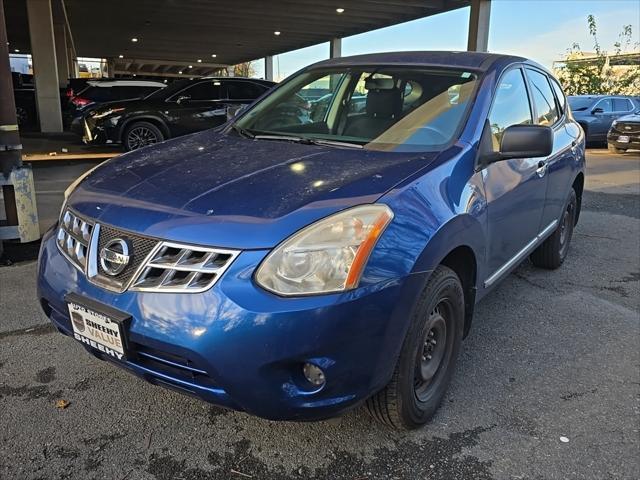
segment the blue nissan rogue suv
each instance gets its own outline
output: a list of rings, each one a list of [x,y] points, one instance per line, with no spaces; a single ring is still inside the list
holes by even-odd
[[[96,357],[109,360],[151,382],[197,396],[203,400],[271,419],[306,420],[328,418],[364,402],[375,417],[396,428],[415,428],[425,423],[437,408],[452,377],[462,341],[470,327],[475,305],[527,256],[538,267],[553,269],[563,264],[579,214],[584,180],[584,134],[572,117],[561,88],[547,70],[524,58],[480,53],[408,52],[357,56],[320,62],[301,70],[221,127],[164,142],[109,160],[77,180],[67,190],[59,221],[44,237],[39,258],[38,283],[41,306],[60,332],[77,340]],[[301,100],[308,89],[323,89],[332,95],[314,115],[282,115],[286,111],[309,106]],[[365,107],[349,108],[354,98]]]

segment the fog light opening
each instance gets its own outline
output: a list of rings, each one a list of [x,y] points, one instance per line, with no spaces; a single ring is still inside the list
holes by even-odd
[[[303,374],[307,381],[316,387],[320,387],[325,384],[326,380],[325,375],[322,369],[315,365],[310,363],[304,363],[303,368]]]

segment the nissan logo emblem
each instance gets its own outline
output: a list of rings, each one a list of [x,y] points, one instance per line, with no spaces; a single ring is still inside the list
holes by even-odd
[[[111,276],[115,276],[122,272],[126,268],[130,261],[129,250],[129,246],[126,240],[118,238],[109,241],[100,251],[100,264],[105,273]]]

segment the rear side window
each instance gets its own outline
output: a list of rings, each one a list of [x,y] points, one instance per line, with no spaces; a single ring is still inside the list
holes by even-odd
[[[112,88],[96,87],[88,87],[79,94],[80,97],[90,100],[94,102],[105,102],[119,99],[119,97],[115,96]]]
[[[559,120],[559,115],[549,81],[547,76],[537,71],[533,70],[527,69],[527,73],[530,83],[533,101],[536,108],[537,116],[535,123],[541,125],[552,125]]]
[[[559,84],[553,79],[551,79],[551,84],[555,93],[558,103],[560,110],[560,115],[564,114],[566,110],[566,98]]]
[[[517,125],[532,124],[532,115],[528,96],[523,75],[521,69],[516,68],[509,71],[502,76],[495,95],[494,102],[489,117],[492,135],[493,150],[498,151],[503,132],[507,128],[513,125]]]
[[[632,104],[631,104],[630,100],[622,98],[614,98],[613,101],[613,111],[620,112],[628,112],[632,110],[633,108]]]
[[[231,81],[226,81],[225,84],[227,88],[227,94],[229,99],[236,100],[252,100],[260,96],[265,90],[265,89],[251,82]]]

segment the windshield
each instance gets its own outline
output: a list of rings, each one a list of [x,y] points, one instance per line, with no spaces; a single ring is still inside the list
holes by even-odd
[[[342,142],[374,150],[415,151],[435,149],[449,143],[460,127],[476,83],[476,76],[468,72],[454,70],[395,67],[345,67],[341,69],[317,69],[302,73],[284,84],[251,109],[236,122],[235,127],[251,135],[268,135],[319,141]]]
[[[568,101],[573,112],[574,111],[583,111],[588,109],[594,102],[594,98],[586,97],[581,97],[569,96]]]

